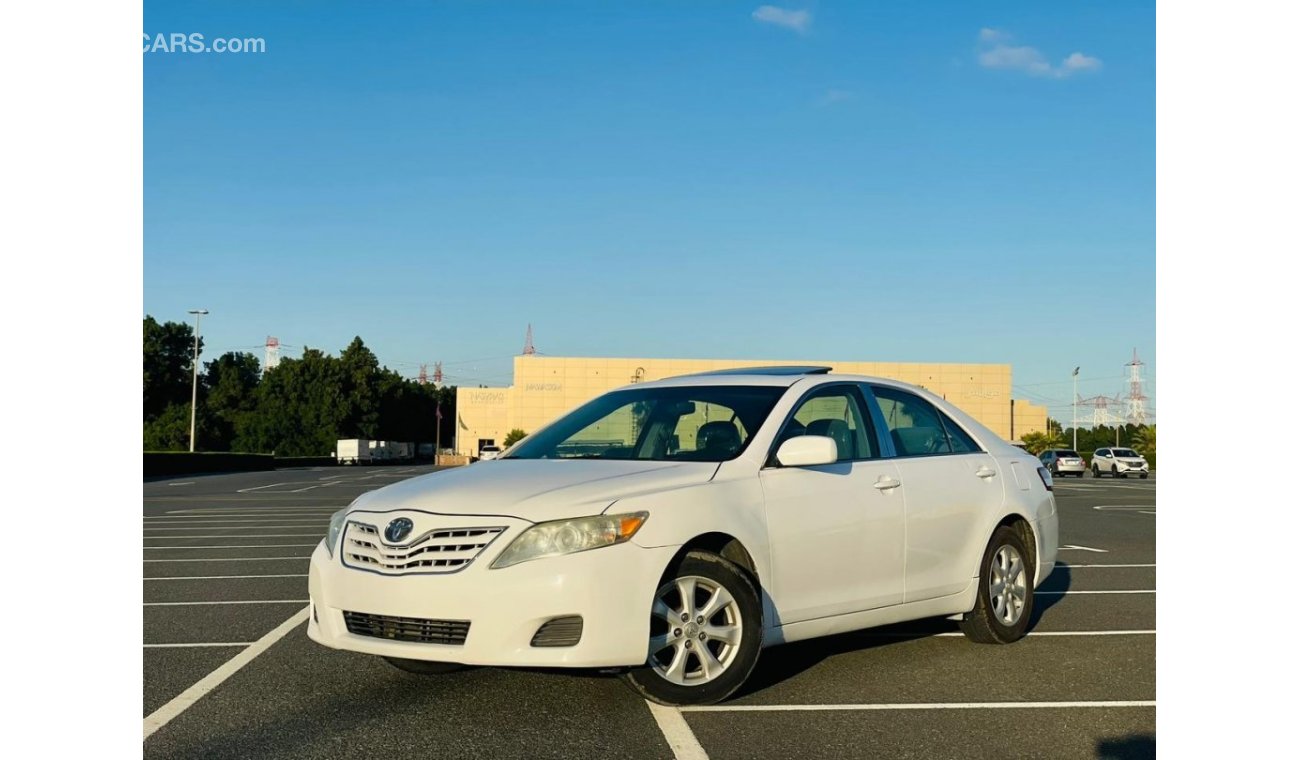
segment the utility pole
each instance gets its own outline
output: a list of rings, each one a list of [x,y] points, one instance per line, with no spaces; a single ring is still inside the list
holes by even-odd
[[[1076,366],[1073,372],[1073,397],[1072,401],[1073,417],[1073,442],[1072,449],[1077,453],[1078,448],[1077,443],[1077,430],[1078,426],[1077,417],[1077,409],[1079,396],[1077,390],[1078,378],[1080,367]]]
[[[201,316],[209,313],[206,309],[198,309],[187,312],[194,315],[196,319],[192,374],[192,395],[190,429],[190,442],[189,449],[191,453],[195,452],[195,441],[197,393],[197,379]]]

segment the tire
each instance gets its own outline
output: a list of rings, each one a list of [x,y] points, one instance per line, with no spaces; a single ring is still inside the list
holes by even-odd
[[[1116,478],[1120,477],[1116,465],[1112,465],[1111,474],[1112,478]]]
[[[1140,476],[1141,479],[1147,479],[1148,477],[1148,473],[1143,472]]]
[[[1031,555],[1018,531],[1002,525],[994,532],[981,562],[976,604],[973,610],[965,614],[959,623],[960,628],[967,638],[976,643],[1007,644],[1018,640],[1024,636],[1033,612],[1033,568],[1030,561]],[[1010,569],[1012,590],[1002,593],[995,590],[999,585],[998,577],[1005,577]],[[1019,564],[1018,574],[1015,568],[1017,559]]]
[[[639,695],[656,703],[672,706],[714,704],[733,694],[748,678],[758,660],[762,638],[762,616],[759,595],[748,575],[737,565],[711,552],[691,551],[666,573],[655,596],[651,612],[650,643],[646,664],[625,672],[622,679]],[[707,651],[714,667],[721,665],[722,671],[709,675],[700,651]],[[707,609],[715,604],[719,590],[724,591],[729,599],[710,614]],[[708,630],[727,631],[738,641],[729,641],[721,637],[711,638]],[[683,611],[683,588],[691,594],[690,609]],[[704,624],[700,624],[701,614],[683,621],[678,616],[704,612]]]
[[[1092,476],[1095,478],[1100,478],[1101,476],[1098,467],[1094,464],[1092,467]]]
[[[1084,478],[1085,473],[1084,472],[1080,472],[1075,475],[1080,479]]]
[[[444,675],[461,670],[466,667],[458,663],[438,662],[390,657],[382,657],[386,662],[395,667],[406,672],[419,675]]]

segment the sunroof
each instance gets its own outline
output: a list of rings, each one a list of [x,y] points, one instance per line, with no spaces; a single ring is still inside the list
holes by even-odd
[[[831,372],[831,368],[826,366],[767,366],[763,367],[753,367],[733,368],[696,373],[692,373],[692,376],[735,375],[752,375],[787,376],[817,374],[827,374]]]

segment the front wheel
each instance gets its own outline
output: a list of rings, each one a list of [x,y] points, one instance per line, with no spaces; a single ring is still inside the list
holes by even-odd
[[[654,598],[651,613],[647,664],[624,673],[624,678],[631,688],[645,698],[664,705],[712,704],[729,697],[747,680],[757,661],[761,644],[762,615],[758,593],[746,573],[733,563],[711,552],[691,551],[667,573]]]
[[[1006,644],[1020,639],[1026,632],[1033,609],[1033,569],[1027,560],[1030,554],[1020,533],[1008,526],[1001,526],[995,531],[985,552],[981,566],[976,604],[973,610],[965,614],[958,626],[969,640],[979,643]]]
[[[1147,479],[1148,477],[1148,473],[1143,472],[1140,476],[1141,479]]]

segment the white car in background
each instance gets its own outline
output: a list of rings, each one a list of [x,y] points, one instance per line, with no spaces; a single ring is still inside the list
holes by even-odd
[[[486,445],[481,448],[479,456],[479,461],[490,461],[498,458],[502,450],[500,447],[493,445]]]
[[[367,493],[336,515],[311,560],[309,637],[329,647],[382,656],[401,670],[440,674],[467,665],[619,669],[635,691],[661,704],[709,704],[727,698],[746,681],[764,647],[914,619],[949,616],[973,642],[1010,644],[1025,635],[1034,607],[1033,591],[1051,572],[1057,556],[1058,521],[1050,474],[1035,460],[933,393],[892,380],[829,374],[829,368],[777,367],[707,373],[627,386],[596,398],[533,434],[491,464],[441,471]]]
[[[1093,477],[1100,477],[1105,474],[1118,478],[1126,478],[1131,474],[1136,475],[1145,480],[1149,473],[1149,466],[1144,457],[1131,449],[1117,447],[1097,449],[1094,453],[1091,468]]]

